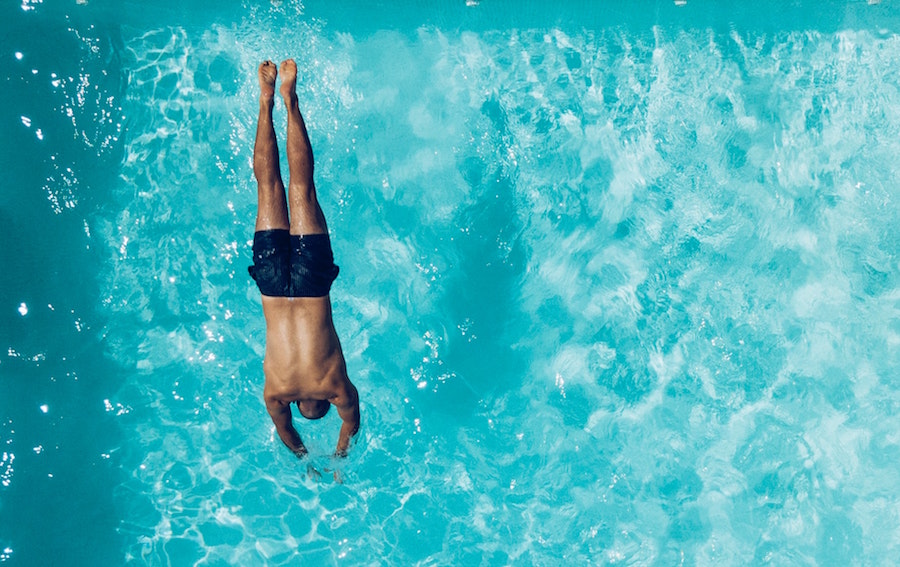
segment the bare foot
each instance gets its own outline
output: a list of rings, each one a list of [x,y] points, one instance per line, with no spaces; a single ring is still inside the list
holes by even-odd
[[[287,59],[280,64],[280,72],[282,76],[282,83],[279,89],[280,93],[286,102],[293,98],[296,98],[296,90],[297,68],[295,61],[292,59]]]
[[[274,63],[266,59],[258,68],[258,75],[261,92],[261,100],[271,100],[274,95],[274,90],[277,71]]]

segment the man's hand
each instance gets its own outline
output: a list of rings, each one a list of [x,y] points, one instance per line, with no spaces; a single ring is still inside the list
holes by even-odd
[[[358,400],[358,393],[355,387],[348,381],[347,386],[342,394],[332,400],[332,404],[336,407],[343,422],[340,430],[339,437],[335,454],[336,457],[345,457],[350,443],[350,439],[358,432],[360,424],[360,420]]]
[[[307,450],[303,444],[299,435],[293,425],[290,403],[267,397],[265,400],[267,410],[276,428],[277,433],[285,445],[297,456],[302,458],[307,454]]]
[[[307,474],[309,478],[315,482],[319,482],[322,476],[320,472],[311,464],[307,464]]]

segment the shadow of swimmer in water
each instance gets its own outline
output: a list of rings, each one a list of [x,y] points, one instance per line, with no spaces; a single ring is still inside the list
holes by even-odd
[[[291,404],[295,402],[302,417],[313,420],[322,418],[334,404],[342,420],[335,456],[346,456],[351,439],[358,431],[360,422],[357,390],[348,377],[340,342],[333,324],[330,288],[339,271],[334,261],[325,218],[318,203],[313,178],[313,155],[304,121],[300,112],[296,90],[297,66],[290,58],[280,65],[282,83],[279,90],[287,109],[287,148],[289,179],[287,199],[279,165],[279,157],[272,117],[277,72],[274,63],[266,61],[259,66],[260,108],[254,151],[253,169],[258,185],[258,208],[253,245],[253,264],[248,270],[260,289],[267,327],[264,366],[265,381],[264,398],[267,410],[282,441],[298,457],[306,456],[307,450],[293,424]],[[317,480],[319,473],[309,465],[309,475]],[[334,472],[335,480],[340,482],[340,473]]]

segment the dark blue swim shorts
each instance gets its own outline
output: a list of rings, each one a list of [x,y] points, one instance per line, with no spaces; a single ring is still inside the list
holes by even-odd
[[[339,273],[339,268],[334,263],[333,254],[328,234],[291,235],[288,230],[277,229],[256,232],[254,236],[253,249],[253,265],[247,269],[263,295],[277,297],[323,297],[329,294],[332,283]]]

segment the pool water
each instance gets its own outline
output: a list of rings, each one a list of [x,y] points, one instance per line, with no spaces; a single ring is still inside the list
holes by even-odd
[[[213,10],[200,2],[22,2],[3,7],[2,102],[5,186],[0,202],[5,247],[0,248],[0,337],[8,353],[0,359],[0,562],[15,565],[885,565],[900,556],[900,381],[900,207],[897,156],[900,152],[900,18],[894,2],[761,3],[727,8],[697,1],[631,3],[443,2],[439,6],[252,1]],[[335,321],[352,379],[360,391],[363,427],[347,460],[331,460],[340,418],[297,424],[312,455],[300,463],[278,441],[261,400],[264,327],[258,292],[247,274],[256,204],[251,164],[257,105],[256,65],[264,58],[298,61],[300,99],[315,152],[317,185],[341,273],[332,291]],[[282,151],[285,110],[275,106]]]

